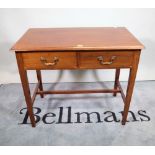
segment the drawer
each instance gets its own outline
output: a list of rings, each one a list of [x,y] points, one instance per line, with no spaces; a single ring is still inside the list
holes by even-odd
[[[133,59],[133,52],[123,51],[120,52],[114,51],[101,52],[103,51],[99,52],[80,52],[79,57],[79,64],[80,68],[85,69],[92,69],[109,68],[119,68],[119,67],[123,68],[127,68],[131,67]]]
[[[77,67],[76,54],[75,52],[34,52],[28,53],[30,52],[24,52],[26,53],[22,53],[23,61],[25,69],[75,69]]]

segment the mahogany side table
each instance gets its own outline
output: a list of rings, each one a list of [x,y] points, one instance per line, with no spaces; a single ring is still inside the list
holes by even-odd
[[[138,65],[141,51],[144,47],[126,28],[122,27],[95,27],[93,28],[32,28],[27,31],[16,43],[11,49],[11,50],[15,51],[19,72],[27,106],[28,112],[32,126],[32,128],[36,126],[35,118],[33,112],[33,105],[35,98],[38,94],[43,98],[45,94],[67,94],[90,93],[113,93],[113,97],[118,93],[120,93],[124,102],[124,108],[122,121],[122,125],[125,125],[127,118],[129,108],[134,86]],[[67,91],[63,90],[44,90],[43,87],[41,75],[41,70],[64,70],[67,69],[77,70],[88,69],[115,69],[116,71],[115,75],[114,88],[112,89],[81,90],[71,90]],[[29,85],[27,75],[27,70],[36,70],[38,82],[36,86],[35,90],[31,98]],[[127,90],[125,95],[122,89],[121,85],[119,81],[120,69],[129,68],[129,76]]]

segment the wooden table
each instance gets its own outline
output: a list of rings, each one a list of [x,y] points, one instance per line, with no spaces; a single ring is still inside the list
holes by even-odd
[[[33,112],[33,104],[35,100],[36,95],[39,94],[43,98],[45,94],[68,94],[91,93],[113,93],[113,97],[118,93],[120,93],[124,102],[124,109],[122,121],[122,124],[125,125],[127,118],[129,108],[134,86],[137,71],[141,50],[143,46],[126,28],[122,27],[100,27],[98,28],[33,28],[28,30],[11,49],[11,50],[15,51],[16,55],[19,72],[22,84],[26,102],[29,116],[31,121],[32,127],[36,126],[35,120]],[[114,85],[113,89],[82,90],[71,90],[67,91],[63,90],[43,90],[43,87],[41,75],[41,70],[64,70],[67,69],[77,70],[86,69],[116,69]],[[27,75],[27,70],[36,70],[38,82],[35,89],[34,93],[31,98],[29,85]],[[128,68],[130,72],[129,75],[127,90],[125,95],[121,87],[119,80],[120,70],[122,68]]]

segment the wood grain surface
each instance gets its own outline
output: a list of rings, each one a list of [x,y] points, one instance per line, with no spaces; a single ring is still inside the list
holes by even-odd
[[[43,51],[62,50],[112,50],[137,49],[141,49],[144,47],[127,29],[123,27],[96,27],[92,28],[32,28],[27,31],[11,49],[11,50],[18,51]]]

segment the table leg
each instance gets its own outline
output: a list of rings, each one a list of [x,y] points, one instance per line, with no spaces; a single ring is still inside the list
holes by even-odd
[[[135,53],[134,58],[132,69],[131,67],[130,70],[128,84],[127,89],[125,102],[123,114],[122,125],[125,125],[126,123],[128,113],[129,109],[132,96],[134,86],[135,82],[136,75],[139,61],[140,52],[136,52],[138,53]]]
[[[17,62],[20,76],[23,89],[23,91],[25,96],[25,100],[27,105],[28,115],[29,115],[32,126],[33,127],[35,127],[36,126],[35,119],[33,112],[33,107],[31,97],[29,85],[28,81],[27,72],[24,68],[22,57],[23,56],[19,53],[16,53]]]
[[[114,85],[114,89],[117,89],[119,80],[120,73],[120,69],[116,69],[115,74],[115,80]],[[117,94],[118,93],[113,93],[113,96],[116,96]]]
[[[41,75],[41,71],[40,70],[36,70],[38,82],[40,82],[39,87],[40,91],[43,91],[42,79]],[[41,98],[43,98],[45,96],[42,94],[40,94]]]

